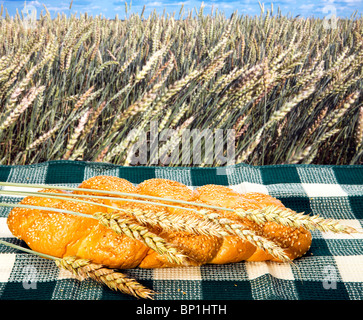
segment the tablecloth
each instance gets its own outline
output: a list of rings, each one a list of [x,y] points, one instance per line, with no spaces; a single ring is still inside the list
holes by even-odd
[[[123,271],[148,287],[158,292],[155,300],[332,300],[361,300],[363,296],[363,234],[350,235],[313,231],[312,246],[305,256],[294,261],[294,264],[269,262],[244,262],[221,265],[206,265],[199,267],[156,269],[132,269]],[[135,184],[151,178],[164,178],[179,181],[193,188],[207,184],[218,184],[227,186],[240,192],[261,192],[269,194],[279,199],[288,207],[296,211],[319,215],[323,217],[337,219],[358,229],[362,229],[363,217],[363,166],[276,165],[272,166],[253,166],[242,164],[220,168],[126,167],[102,163],[71,161],[50,161],[38,164],[19,166],[0,166],[0,181],[49,184],[75,187],[84,180],[97,175],[111,175],[124,178]],[[79,281],[68,272],[60,269],[51,261],[0,244],[0,300],[134,300],[135,298],[112,290],[91,280]],[[6,225],[6,218],[12,208],[0,207],[0,239],[23,246],[25,243],[13,237]],[[0,195],[1,201],[11,203],[21,201],[19,197]]]

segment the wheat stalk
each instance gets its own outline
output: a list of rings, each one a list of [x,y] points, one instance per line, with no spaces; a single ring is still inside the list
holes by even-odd
[[[345,99],[343,101],[336,111],[335,109],[332,113],[331,120],[325,125],[329,128],[333,127],[344,115],[353,104],[358,98],[360,94],[360,92],[356,91],[358,92],[354,92],[351,94]]]
[[[142,242],[147,246],[160,254],[164,256],[171,262],[179,265],[183,265],[187,264],[187,257],[183,254],[178,252],[176,248],[166,242],[164,239],[152,232],[146,227],[140,225],[136,223],[133,219],[121,217],[123,216],[116,212],[114,213],[96,213],[92,215],[101,222],[100,223],[116,232],[117,234],[122,235],[124,234],[133,239],[138,240]]]
[[[90,96],[94,89],[94,87],[92,87],[88,89],[85,93],[81,95],[79,99],[75,105],[73,109],[75,111],[79,109],[82,105],[84,105],[85,102],[89,96]]]
[[[39,192],[7,190],[0,190],[0,194],[7,194],[21,196],[28,196],[52,199],[56,199],[95,205],[107,208],[127,217],[132,216],[142,225],[156,227],[165,230],[182,231],[194,234],[201,234],[222,237],[225,235],[225,231],[217,225],[199,218],[191,216],[181,216],[177,214],[167,213],[166,211],[157,209],[146,209],[135,207],[130,208],[126,207],[119,208],[114,206],[94,201],[95,199],[125,201],[161,207],[169,207],[175,209],[186,211],[192,211],[198,214],[198,210],[190,207],[183,207],[156,202],[146,201],[137,199],[119,198],[103,196],[78,194],[70,194],[66,195],[57,193],[37,191]]]
[[[328,109],[328,107],[324,107],[320,112],[317,118],[313,124],[308,130],[309,135],[312,135],[316,130],[319,126],[327,113]]]
[[[311,153],[313,146],[311,145],[309,146],[308,146],[292,156],[289,162],[292,164],[294,164],[298,163],[302,160],[306,158],[307,156],[312,154],[312,151]]]
[[[38,146],[43,143],[47,140],[59,129],[62,122],[63,121],[59,121],[54,127],[47,132],[45,133],[30,144],[26,147],[25,152],[29,151],[36,148]]]
[[[80,119],[78,125],[75,130],[70,139],[66,147],[66,151],[63,157],[63,160],[68,160],[71,156],[73,150],[77,142],[79,137],[84,129],[85,126],[90,114],[91,114],[92,110],[88,109],[83,113],[83,114]]]
[[[156,292],[145,287],[132,278],[130,278],[124,274],[111,269],[107,268],[102,265],[93,263],[90,260],[77,258],[77,257],[70,256],[55,260],[56,265],[59,267],[69,271],[83,278],[90,278],[108,287],[113,290],[121,292],[138,298],[151,299]]]
[[[225,230],[218,225],[212,222],[192,216],[188,216],[184,217],[179,215],[175,215],[164,211],[145,210],[137,208],[128,209],[126,208],[122,208],[122,212],[127,214],[132,215],[137,219],[137,221],[145,225],[149,225],[160,228],[166,231],[174,231],[187,232],[187,233],[222,237],[226,235]],[[157,205],[157,203],[152,203],[153,205]],[[199,213],[196,209],[195,213]]]
[[[19,117],[31,104],[35,99],[37,95],[41,94],[44,90],[45,88],[46,87],[42,86],[38,88],[33,87],[35,88],[30,89],[28,93],[19,104],[9,115],[3,122],[0,126],[0,132],[4,130],[13,124]]]
[[[296,162],[307,163],[315,153],[317,162],[359,163],[362,157],[361,148],[357,144],[358,134],[345,135],[350,127],[356,126],[355,120],[360,108],[354,108],[356,101],[343,116],[347,125],[342,134],[319,146],[320,152],[316,152],[316,146],[307,154],[313,140],[325,134],[329,121],[340,116],[338,111],[345,96],[362,88],[363,48],[360,34],[363,18],[343,19],[331,33],[323,29],[323,19],[297,19],[270,12],[259,17],[233,15],[230,20],[217,10],[215,14],[205,15],[202,6],[195,16],[190,12],[177,21],[173,15],[160,16],[155,12],[148,17],[131,14],[124,20],[115,19],[108,20],[83,14],[78,17],[59,15],[50,20],[49,14],[43,15],[32,30],[23,27],[21,17],[2,19],[0,29],[0,105],[2,122],[18,105],[30,88],[46,85],[40,101],[24,117],[18,118],[19,124],[13,134],[8,133],[1,143],[0,158],[10,164],[22,164],[41,159],[55,160],[62,157],[73,129],[69,125],[80,108],[100,95],[107,103],[97,123],[97,130],[87,133],[87,141],[80,141],[70,158],[89,161],[106,152],[119,151],[118,147],[127,134],[126,122],[138,123],[147,117],[156,118],[167,108],[172,119],[178,114],[180,105],[186,106],[185,115],[196,117],[196,129],[211,128],[230,128],[244,115],[248,115],[245,123],[237,128],[240,133],[235,145],[240,154],[246,151],[242,159],[258,165]],[[33,152],[34,157],[28,160],[18,156],[34,137],[42,137],[43,129],[59,120],[64,119],[62,135],[58,135],[54,145],[47,144]],[[310,83],[316,86],[310,97],[293,106],[289,105]],[[275,124],[279,125],[287,119],[284,130],[268,135],[267,130]],[[126,149],[119,155],[107,160],[124,165]],[[112,133],[110,119],[123,118],[119,127]],[[93,86],[95,93],[80,101],[83,94]],[[317,112],[328,107],[327,115],[321,121]],[[330,157],[331,151],[339,148],[340,157]],[[64,107],[62,104],[75,97],[79,100]],[[121,145],[130,149],[135,142],[131,141]],[[310,128],[313,133],[312,139],[306,139]],[[92,147],[92,152],[86,152],[85,143]],[[258,129],[268,123],[261,136]],[[315,123],[309,120],[314,113],[317,117]],[[356,144],[356,148],[341,147],[342,143],[346,146]],[[216,157],[211,165],[219,165]],[[270,143],[264,138],[276,139]],[[201,73],[193,77],[195,70]],[[297,118],[295,127],[292,120]]]
[[[280,214],[283,218],[281,224],[285,223],[283,219],[287,219],[288,216],[292,222],[296,217],[296,225],[291,227],[300,227],[299,223],[309,223],[306,221],[311,221],[312,225],[306,227],[309,229],[315,224],[315,229],[321,228],[320,230],[326,229],[330,225],[332,229],[330,231],[336,232],[351,233],[358,231],[348,226],[342,225],[337,220],[329,219],[324,219],[315,215],[305,215],[301,213],[297,213],[290,209],[286,208],[281,208],[268,206],[263,208],[252,210],[233,209],[196,202],[190,201],[185,201],[176,199],[151,196],[141,194],[125,193],[113,191],[93,189],[66,187],[58,187],[49,185],[37,184],[29,184],[5,182],[0,182],[0,186],[22,187],[26,187],[50,189],[61,189],[71,191],[77,191],[104,194],[108,196],[104,196],[81,194],[71,194],[65,199],[69,200],[73,197],[108,199],[115,201],[124,201],[137,202],[150,205],[169,207],[182,210],[190,210],[205,216],[211,212],[188,207],[193,206],[210,210],[219,210],[233,212],[243,218],[256,219],[256,223],[262,223],[265,213],[269,213],[266,219],[270,216],[277,220]],[[148,216],[151,218],[152,214],[151,212],[130,208],[125,209],[121,208],[117,208],[100,203],[92,203],[112,209],[119,210],[132,214],[135,209],[135,218],[140,217],[140,223]],[[16,191],[4,190],[0,190],[2,194],[11,193],[23,195],[33,195],[63,198],[64,195],[49,193]],[[163,202],[170,202],[187,206],[185,207],[166,204]],[[17,206],[17,204],[0,204],[4,206]],[[153,218],[158,219],[159,213]],[[129,197],[135,197],[140,199],[133,199]],[[82,202],[90,203],[90,202],[82,200]],[[89,215],[84,215],[87,217],[93,217]],[[165,222],[166,226],[170,222]],[[123,196],[128,198],[119,198]]]
[[[304,228],[308,230],[319,230],[324,232],[345,233],[350,234],[359,232],[354,228],[349,226],[343,225],[337,220],[323,218],[317,215],[306,215],[302,213],[297,213],[290,209],[276,207],[274,206],[268,206],[263,208],[246,210],[240,208],[235,210],[236,215],[242,218],[247,218],[252,221],[262,225],[268,222],[275,222],[282,225],[294,228]]]
[[[363,143],[363,106],[361,106],[360,109],[359,113],[357,126],[356,129],[356,150],[358,150]]]
[[[283,106],[278,110],[273,113],[268,122],[264,125],[264,129],[266,130],[270,128],[273,124],[279,121],[285,117],[297,104],[306,99],[315,91],[315,83],[313,82],[305,88],[300,93],[295,96]],[[321,74],[316,78],[321,78],[322,74]]]
[[[160,148],[160,150],[155,150],[155,151],[151,156],[151,163],[157,163],[158,158],[162,163],[166,163],[168,159],[167,158],[170,151],[175,149],[175,148],[180,142],[180,140],[184,132],[195,119],[195,118],[196,117],[192,116],[191,117],[185,120],[176,130],[177,131],[175,135]],[[173,162],[175,160],[173,156],[170,160]]]
[[[134,52],[130,58],[124,62],[124,63],[121,67],[119,71],[119,74],[122,74],[136,58],[137,57],[139,53],[138,52]]]
[[[110,289],[134,296],[134,297],[148,299],[152,299],[155,292],[145,287],[133,279],[120,272],[107,268],[100,264],[93,263],[89,260],[70,256],[61,258],[42,253],[32,250],[1,240],[0,243],[1,244],[32,254],[48,259],[54,260],[56,265],[60,268],[67,270],[80,277],[83,279],[89,278],[109,287]]]
[[[162,47],[162,48],[154,53],[144,66],[141,71],[136,74],[135,77],[135,83],[137,83],[143,80],[159,59],[162,57],[166,50],[166,47]]]
[[[112,213],[105,213],[101,212],[90,215],[69,210],[65,210],[56,208],[32,205],[18,204],[0,203],[0,206],[7,207],[15,207],[42,210],[70,214],[81,217],[94,219],[96,220],[106,227],[112,230],[119,235],[125,235],[133,239],[140,241],[153,250],[164,256],[172,263],[179,265],[188,265],[188,257],[181,253],[173,246],[168,243],[164,239],[152,232],[147,227],[137,224],[135,220],[134,220],[129,217],[123,217],[123,215],[116,211]]]
[[[95,72],[93,76],[93,78],[97,77],[97,75],[104,71],[107,67],[114,65],[118,65],[120,64],[116,61],[113,60],[109,61],[108,61],[102,64]]]
[[[110,146],[106,146],[97,157],[95,160],[95,162],[100,162],[104,161],[105,156],[108,154],[108,149],[109,151]]]
[[[280,260],[286,262],[291,260],[285,253],[282,248],[275,243],[265,238],[258,235],[254,232],[250,230],[245,226],[237,223],[226,218],[221,218],[218,213],[205,210],[200,210],[199,213],[206,218],[222,226],[229,234],[236,235],[242,239],[247,241],[267,252]]]
[[[95,110],[90,110],[90,117],[86,122],[83,131],[81,128],[81,133],[77,139],[82,141],[89,134],[97,120],[104,108],[106,104],[106,102],[104,102],[100,104],[100,106]],[[74,151],[74,154],[79,154],[83,152],[84,152],[85,147],[79,146],[77,150]],[[75,155],[71,155],[71,159],[74,159]]]

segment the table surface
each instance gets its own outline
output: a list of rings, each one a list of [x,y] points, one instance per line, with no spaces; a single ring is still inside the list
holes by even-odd
[[[123,271],[143,284],[159,293],[154,299],[161,300],[336,300],[361,300],[363,296],[363,234],[349,235],[312,231],[313,241],[310,249],[305,256],[294,261],[295,264],[267,262],[244,262],[222,265],[206,265],[199,267],[194,267],[159,269],[132,269]],[[252,166],[241,164],[229,167],[211,168],[125,167],[103,163],[64,161],[51,161],[34,165],[20,166],[0,166],[0,181],[50,184],[75,187],[88,178],[98,175],[110,175],[124,178],[135,184],[151,178],[164,178],[178,181],[194,188],[207,184],[218,184],[227,186],[239,192],[261,192],[269,194],[279,199],[288,207],[296,211],[339,220],[358,229],[362,229],[363,221],[363,166],[278,165],[274,166]],[[60,270],[52,260],[47,260],[0,244],[0,300],[135,300],[133,297],[113,291],[91,280],[79,281],[67,271]],[[0,207],[0,239],[23,246],[26,244],[15,238],[7,228],[6,221],[10,208]],[[0,195],[2,202],[16,203],[22,198]]]

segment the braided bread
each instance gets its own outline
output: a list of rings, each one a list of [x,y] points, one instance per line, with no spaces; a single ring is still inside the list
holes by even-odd
[[[25,241],[30,248],[39,252],[57,257],[76,256],[113,268],[125,269],[138,267],[144,268],[174,267],[178,264],[168,260],[165,256],[150,248],[140,241],[123,234],[117,234],[96,220],[61,212],[15,207],[9,214],[7,221],[10,230],[14,236]],[[196,212],[173,207],[158,206],[154,203],[139,203],[126,201],[135,197],[122,197],[126,200],[112,199],[112,193],[108,199],[86,198],[94,204],[72,201],[71,194],[94,196],[101,195],[97,190],[113,191],[168,198],[229,208],[257,209],[266,206],[275,206],[284,208],[283,204],[272,196],[260,193],[252,193],[240,194],[227,187],[216,185],[206,185],[193,190],[181,183],[165,179],[148,179],[136,186],[124,179],[110,176],[97,176],[80,183],[79,188],[95,190],[95,192],[77,190],[70,193],[59,190],[46,189],[41,192],[56,192],[69,198],[69,200],[31,196],[25,197],[20,203],[74,211],[86,214],[101,212],[107,213],[113,211],[107,205],[117,208],[145,209],[184,218],[192,217],[201,219]],[[186,231],[168,231],[152,226],[151,231],[164,239],[188,257],[192,265],[232,263],[242,261],[281,261],[277,258],[236,235],[217,236],[206,234],[197,234]],[[290,259],[301,257],[310,247],[312,239],[310,232],[302,228],[294,228],[280,225],[274,222],[266,222],[263,226],[246,219],[239,218],[234,212],[219,210],[218,214],[223,218],[247,227],[258,235],[268,239],[279,245]],[[135,218],[131,215],[127,215],[130,220]]]

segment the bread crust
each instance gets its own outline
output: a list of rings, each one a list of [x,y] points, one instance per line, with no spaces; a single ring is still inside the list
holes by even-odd
[[[154,251],[138,240],[132,239],[124,235],[118,235],[95,220],[63,213],[41,210],[18,208],[14,208],[10,213],[7,220],[8,226],[14,236],[25,241],[30,248],[40,252],[58,257],[62,257],[75,255],[110,267],[123,269],[139,267],[146,268],[175,267],[180,266],[170,262],[163,256]],[[206,185],[193,190],[181,183],[165,179],[149,179],[135,186],[125,179],[109,176],[97,176],[89,179],[80,184],[78,188],[113,191],[172,198],[180,200],[197,202],[229,208],[255,209],[270,205],[284,207],[280,201],[269,195],[258,193],[251,193],[241,194],[225,186],[211,185]],[[221,237],[205,235],[198,235],[186,232],[167,232],[155,228],[151,231],[156,233],[189,257],[192,265],[233,263],[243,261],[280,261],[251,243],[236,236]],[[302,256],[310,247],[312,239],[310,232],[302,228],[296,229],[280,225],[274,222],[269,222],[261,226],[249,220],[240,218],[231,211],[218,211],[221,217],[229,219],[252,230],[257,234],[277,243],[292,260]],[[97,212],[112,212],[112,209],[101,206],[87,204],[69,200],[52,199],[31,196],[23,199],[20,204],[29,204],[69,210],[89,214],[93,214]],[[140,204],[131,202],[108,199],[86,198],[97,203],[110,205],[119,208],[140,208],[158,211],[163,210],[166,214],[170,213],[183,217],[192,215],[201,218],[198,214],[192,211],[158,206],[154,204]],[[79,195],[106,195],[95,192],[80,191],[73,192]],[[41,190],[45,192],[57,192],[69,197],[73,194],[57,190]],[[135,219],[130,214],[129,219]]]

